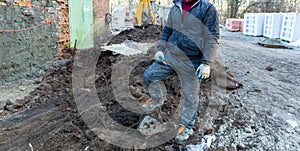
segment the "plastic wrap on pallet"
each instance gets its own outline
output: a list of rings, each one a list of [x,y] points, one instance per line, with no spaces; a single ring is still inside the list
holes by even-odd
[[[229,18],[231,19],[226,19],[226,30],[233,31],[242,31],[243,28],[241,27],[243,24],[244,19],[243,21],[243,19]]]
[[[245,35],[258,36],[262,36],[263,34],[264,24],[265,14],[263,13],[248,13],[244,15],[244,19],[243,34]]]
[[[300,14],[298,13],[285,13],[284,15],[283,13],[282,25],[281,30],[280,39],[290,42],[292,42],[296,41],[300,39]]]
[[[271,39],[281,38],[280,37],[281,30],[282,18],[283,14],[279,13],[267,13],[269,14],[265,14],[264,29],[264,31],[263,36],[267,37]]]

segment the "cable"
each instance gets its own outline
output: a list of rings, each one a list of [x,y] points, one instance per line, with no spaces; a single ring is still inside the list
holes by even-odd
[[[35,26],[22,29],[14,30],[0,30],[0,33],[17,32],[20,32],[29,30],[40,27],[46,24],[53,24],[53,22],[52,21],[56,19],[54,18],[49,18],[47,19],[41,23]]]

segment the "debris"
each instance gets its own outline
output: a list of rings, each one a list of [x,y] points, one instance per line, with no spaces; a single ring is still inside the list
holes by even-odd
[[[294,128],[298,127],[298,125],[297,121],[293,120],[289,120],[291,119],[285,121],[288,123]]]
[[[191,144],[186,146],[186,150],[189,151],[207,151],[208,149],[207,144],[205,143],[200,143],[202,144],[193,145]]]
[[[127,47],[126,44],[122,43],[123,44],[116,44],[108,46],[104,46],[101,48],[108,50],[121,54],[128,56],[142,53],[142,50],[140,50],[133,48]]]
[[[34,151],[34,149],[31,143],[29,143],[29,148],[30,146],[31,151]]]
[[[150,136],[157,133],[163,132],[165,129],[165,127],[157,120],[149,116],[145,116],[143,120],[140,123],[138,127],[138,130],[144,135]]]
[[[266,39],[261,42],[258,42],[256,43],[264,47],[271,48],[288,48],[286,49],[290,48],[284,44],[279,40],[275,39]]]

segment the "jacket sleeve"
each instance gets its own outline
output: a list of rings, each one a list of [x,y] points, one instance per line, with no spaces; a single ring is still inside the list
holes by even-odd
[[[204,27],[205,39],[203,56],[201,61],[204,63],[212,63],[215,61],[216,53],[219,48],[219,38],[220,34],[219,29],[219,23],[218,14],[216,8],[212,5],[209,7],[208,7],[205,15],[203,21],[205,28]]]
[[[167,43],[169,38],[172,33],[172,12],[171,14],[172,9],[171,8],[169,15],[168,13],[168,18],[166,24],[163,29],[161,37],[158,43],[158,50],[162,51],[166,51],[165,50],[167,47]]]

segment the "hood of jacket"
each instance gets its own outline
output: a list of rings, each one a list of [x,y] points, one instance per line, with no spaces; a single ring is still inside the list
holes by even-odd
[[[176,5],[181,7],[182,5],[182,0],[173,0],[173,3]],[[201,1],[202,0],[197,0],[196,4],[197,3]]]

